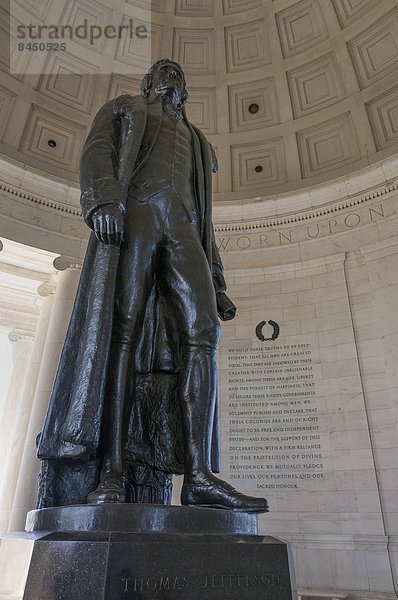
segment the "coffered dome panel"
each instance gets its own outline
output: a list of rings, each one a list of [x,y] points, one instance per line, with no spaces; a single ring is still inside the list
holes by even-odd
[[[397,102],[398,92],[398,86],[394,86],[392,89],[388,90],[367,103],[367,108],[370,121],[378,150],[380,150],[388,146],[394,146],[398,141],[398,106]]]
[[[211,74],[215,73],[215,52],[214,29],[176,28],[174,32],[173,53],[173,59],[179,63],[187,73],[198,74]]]
[[[265,33],[265,25],[264,20],[256,21],[232,26],[225,28],[227,68],[227,72],[234,72],[244,70],[249,67],[252,68],[264,66],[270,63],[271,59],[269,51],[267,37]]]
[[[97,80],[93,77],[98,71],[98,67],[94,65],[65,53],[55,53],[49,56],[48,67],[45,74],[42,75],[38,84],[38,90],[45,95],[86,113],[90,113]]]
[[[359,158],[359,151],[355,133],[350,114],[346,113],[335,118],[297,133],[298,143],[302,168],[303,176],[309,176],[316,173],[323,172],[348,164]]]
[[[314,46],[327,39],[329,34],[319,5],[316,0],[304,0],[292,5],[282,11],[275,14],[277,23],[284,57],[288,57],[293,56]]]
[[[284,159],[283,140],[278,138],[262,142],[252,143],[232,147],[233,185],[233,190],[250,189],[255,190],[264,185],[285,183],[286,178],[286,172]]]
[[[151,0],[150,2],[151,10],[155,12],[161,13],[165,13],[167,0]],[[129,4],[133,6],[134,7],[148,8],[148,0],[126,0],[128,5]]]
[[[64,118],[60,120],[57,114],[50,112],[39,106],[32,104],[31,108],[21,142],[20,150],[36,159],[37,158],[49,159],[67,171],[69,170],[73,172],[77,171],[77,155],[76,148],[80,147],[85,135],[85,128],[78,124]]]
[[[97,0],[78,0],[78,2],[66,2],[61,18],[60,24],[70,25],[75,29],[87,19],[94,26],[105,28],[107,24],[111,22],[112,13],[112,9],[104,3],[102,3]],[[77,43],[90,50],[95,50],[102,55],[105,47],[106,39],[103,35],[91,41],[88,37],[80,37],[76,36],[74,40]]]
[[[138,95],[140,91],[141,80],[132,77],[132,76],[117,74],[112,74],[110,81],[109,88],[107,96],[107,100],[111,99],[124,94]]]
[[[4,10],[0,8],[0,65],[4,71],[8,72],[9,60],[9,50],[8,43],[9,29],[9,25],[8,16]]]
[[[223,6],[224,14],[231,14],[238,13],[249,10],[255,8],[260,8],[262,5],[262,0],[223,0]]]
[[[135,72],[132,66],[168,56],[179,62],[185,70],[190,99],[187,108],[189,119],[203,130],[217,149],[219,167],[214,202],[241,201],[272,196],[334,179],[398,152],[398,36],[396,0],[152,0],[151,42],[139,43],[124,34],[115,43],[103,36],[97,40],[72,39],[64,52],[49,53],[44,69],[36,74],[10,74],[8,69],[7,14],[0,8],[0,154],[49,175],[77,189],[79,159],[84,139],[95,113],[106,100],[126,93],[137,94],[146,68]],[[64,4],[41,0],[14,0],[36,19],[52,18],[56,24],[71,23],[77,26],[86,18],[102,27],[116,19],[126,25],[135,12],[148,6],[148,0],[71,0]],[[26,62],[38,60],[32,51]],[[23,67],[25,57],[18,58]]]
[[[325,108],[341,100],[346,96],[335,54],[332,52],[327,54],[298,67],[287,72],[287,76],[294,117],[297,118]]]
[[[4,131],[11,114],[16,97],[16,94],[10,90],[0,85],[0,140],[2,139],[2,135]]]
[[[396,72],[398,61],[398,43],[397,10],[395,8],[364,30],[347,43],[355,68],[359,83],[363,87],[368,86],[384,78],[395,70]]]
[[[27,11],[31,13],[33,17],[39,18],[40,20],[44,20],[50,6],[51,0],[26,0],[23,4]],[[17,3],[22,3],[20,2],[17,0]]]
[[[248,83],[241,83],[229,86],[229,100],[231,127],[231,131],[245,131],[262,127],[274,125],[280,122],[279,108],[276,93],[275,82],[274,78],[268,78],[257,81]]]
[[[363,16],[364,16],[367,11],[372,9],[378,0],[332,0],[337,15],[342,29],[350,25]]]
[[[213,0],[176,0],[176,9],[175,14],[179,16],[191,17],[192,16],[213,16],[214,12],[214,4]]]

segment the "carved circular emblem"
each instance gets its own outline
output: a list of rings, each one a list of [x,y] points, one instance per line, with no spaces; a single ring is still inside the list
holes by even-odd
[[[280,328],[277,322],[276,322],[272,320],[267,321],[262,321],[257,325],[255,330],[257,338],[261,341],[275,341],[278,337],[280,332]],[[263,329],[267,324],[271,326],[273,328],[273,332],[271,337],[265,337],[263,333]]]

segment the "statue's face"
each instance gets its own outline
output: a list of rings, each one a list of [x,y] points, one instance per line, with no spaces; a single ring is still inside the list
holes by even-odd
[[[182,72],[176,65],[167,63],[161,66],[152,74],[152,90],[156,93],[162,95],[175,93],[180,94],[184,89],[184,77]]]

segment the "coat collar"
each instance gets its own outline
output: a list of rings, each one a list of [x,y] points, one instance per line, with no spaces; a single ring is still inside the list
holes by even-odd
[[[155,101],[149,104],[146,103],[146,110],[151,122],[150,131],[150,136],[143,138],[145,139],[146,147],[143,155],[142,162],[145,162],[152,150],[154,146],[160,129],[162,118],[162,106],[161,99],[159,96]]]

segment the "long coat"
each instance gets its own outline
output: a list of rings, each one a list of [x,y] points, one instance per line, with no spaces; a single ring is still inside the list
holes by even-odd
[[[85,458],[95,455],[99,446],[107,369],[111,338],[116,276],[119,254],[119,248],[102,244],[91,234],[69,326],[50,398],[49,406],[43,428],[38,440],[38,455],[40,459]],[[108,102],[97,113],[83,150],[80,169],[81,187],[81,205],[85,222],[92,229],[92,215],[101,206],[117,204],[125,211],[130,182],[147,159],[156,141],[162,118],[162,108],[160,98],[155,103],[155,124],[153,137],[144,149],[141,145],[147,121],[147,103],[143,97],[126,94]],[[136,370],[142,373],[179,371],[176,356],[178,341],[173,338],[175,329],[166,322],[161,295],[155,283],[148,304],[144,330],[136,355]],[[200,214],[200,229],[203,246],[213,275],[216,291],[225,291],[222,264],[215,245],[211,219],[211,177],[216,168],[216,158],[209,143],[200,131],[189,123],[184,113],[184,118],[193,136],[197,194]],[[212,469],[218,471],[218,422],[216,417],[213,432]]]

